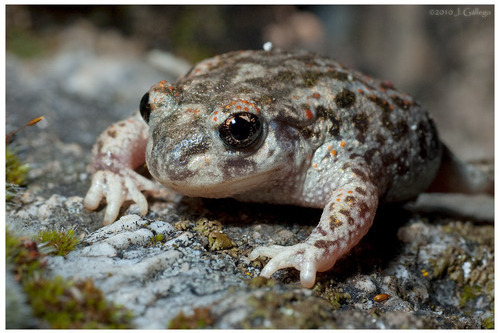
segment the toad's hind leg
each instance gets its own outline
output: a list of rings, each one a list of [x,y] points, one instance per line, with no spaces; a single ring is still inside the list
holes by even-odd
[[[375,185],[365,173],[359,169],[352,169],[352,176],[347,183],[333,192],[324,210],[319,223],[308,238],[302,243],[291,246],[273,246],[256,248],[250,255],[250,260],[262,256],[271,258],[260,274],[268,278],[277,270],[288,267],[293,267],[300,270],[300,280],[303,287],[311,288],[314,284],[317,272],[329,270],[339,258],[357,244],[368,231],[373,221],[378,203],[378,192]]]

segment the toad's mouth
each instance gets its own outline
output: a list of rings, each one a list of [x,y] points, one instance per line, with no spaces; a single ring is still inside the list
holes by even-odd
[[[198,181],[193,177],[190,182],[182,181],[160,181],[164,186],[186,196],[194,197],[215,198],[221,198],[230,197],[260,188],[265,188],[270,187],[279,182],[275,175],[279,174],[279,168],[274,168],[269,170],[236,178],[218,181],[219,182],[210,183]]]

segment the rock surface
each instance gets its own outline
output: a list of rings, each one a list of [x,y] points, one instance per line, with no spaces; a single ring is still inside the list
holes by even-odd
[[[91,212],[83,208],[82,201],[90,182],[86,167],[90,160],[90,149],[97,135],[112,122],[127,116],[137,108],[139,99],[149,86],[161,79],[175,80],[170,73],[160,71],[148,62],[146,54],[134,54],[128,57],[115,57],[116,50],[99,50],[92,41],[97,32],[87,27],[78,27],[71,33],[89,38],[89,43],[81,47],[61,48],[53,57],[36,60],[21,60],[13,56],[7,56],[7,132],[41,114],[47,117],[37,128],[28,128],[18,135],[14,144],[20,158],[30,164],[29,184],[7,208],[6,218],[8,228],[25,235],[35,235],[41,230],[75,230],[82,240],[78,248],[64,257],[50,257],[48,263],[51,274],[73,279],[92,278],[110,300],[125,306],[134,313],[133,327],[146,329],[188,326],[200,319],[208,328],[482,328],[493,318],[494,290],[494,228],[488,222],[493,221],[493,198],[481,197],[476,205],[466,198],[462,201],[471,208],[456,217],[447,210],[438,214],[425,208],[436,201],[432,198],[408,209],[392,206],[381,209],[369,234],[330,271],[318,275],[318,284],[311,290],[300,289],[298,272],[291,269],[280,271],[270,281],[257,277],[262,263],[248,261],[247,255],[256,245],[269,244],[291,245],[305,239],[318,220],[321,212],[314,209],[241,203],[228,199],[216,200],[185,198],[177,200],[151,198],[149,215],[141,219],[134,204],[123,212],[121,220],[102,228],[103,211]],[[119,37],[112,35],[99,37],[114,39]],[[183,67],[182,63],[165,66]],[[106,45],[118,44],[107,40]]]

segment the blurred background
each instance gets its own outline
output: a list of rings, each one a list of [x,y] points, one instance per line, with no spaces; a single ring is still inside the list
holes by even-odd
[[[97,135],[112,122],[130,115],[138,106],[140,99],[150,86],[162,79],[173,81],[197,61],[225,52],[240,49],[261,49],[264,42],[271,41],[274,47],[285,49],[305,49],[330,56],[345,65],[375,77],[393,82],[395,87],[412,95],[434,115],[442,139],[463,159],[492,159],[494,154],[494,6],[302,6],[73,6],[31,6],[9,5],[6,9],[6,60],[7,130],[20,126],[36,116],[45,115],[47,120],[40,124],[42,131],[68,143],[74,142],[89,150]]]

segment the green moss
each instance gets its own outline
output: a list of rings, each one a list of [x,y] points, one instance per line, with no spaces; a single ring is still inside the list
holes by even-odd
[[[28,296],[28,301],[32,308],[34,315],[48,323],[51,328],[125,328],[130,327],[132,316],[131,312],[120,306],[115,305],[107,301],[100,290],[96,288],[90,279],[76,282],[59,277],[51,278],[46,277],[44,270],[45,263],[44,254],[39,251],[36,243],[26,238],[19,238],[12,235],[7,230],[6,237],[6,249],[7,261],[12,263],[15,276],[15,280],[19,282]],[[69,245],[65,244],[66,250]]]
[[[268,291],[260,295],[255,294],[248,298],[247,303],[253,310],[240,324],[242,328],[246,328],[259,329],[263,328],[286,329],[306,329],[329,328],[335,328],[334,318],[332,309],[327,302],[312,295],[291,290],[278,293],[273,291]]]
[[[41,270],[45,263],[43,259],[43,255],[38,251],[36,243],[26,238],[19,238],[12,235],[7,230],[6,235],[6,259],[13,263],[15,278],[17,281],[22,283]]]
[[[201,329],[208,328],[212,325],[214,321],[211,315],[210,308],[204,307],[202,308],[195,308],[193,314],[188,316],[181,311],[177,316],[172,319],[168,326],[169,329]]]
[[[352,296],[348,293],[334,293],[330,296],[329,300],[332,305],[332,309],[335,310],[337,310],[341,308],[342,304],[347,302],[347,301],[351,300]]]
[[[474,299],[480,295],[481,293],[481,287],[477,286],[473,286],[465,285],[460,297],[460,307],[464,307],[468,301]]]
[[[51,231],[41,231],[38,236],[37,240],[45,245],[54,248],[53,254],[62,256],[66,255],[73,250],[80,241],[77,236],[74,235],[74,230],[69,230],[65,232]]]
[[[17,156],[12,150],[7,147],[6,150],[6,201],[10,200],[16,195],[18,191],[18,187],[25,185],[29,168],[27,164],[22,163]]]
[[[431,275],[432,279],[449,279],[456,283],[457,288],[458,300],[461,307],[467,307],[468,302],[480,296],[486,296],[489,302],[494,303],[494,256],[489,255],[494,252],[494,234],[493,226],[480,226],[467,222],[466,223],[459,222],[455,223],[451,223],[442,227],[444,231],[451,234],[458,239],[463,239],[463,241],[472,244],[477,248],[473,251],[465,251],[462,247],[455,244],[447,247],[438,258],[429,260],[432,270]],[[464,274],[464,265],[467,264],[470,270],[469,274]]]
[[[164,243],[165,239],[164,235],[160,233],[161,234],[157,234],[153,237],[152,241],[152,245],[160,244]]]
[[[328,287],[321,285],[317,283],[313,289],[317,295],[329,302],[333,311],[337,311],[341,308],[343,304],[345,304],[353,298],[349,293],[345,292],[339,287]]]
[[[86,329],[99,328],[125,328],[129,327],[132,316],[130,312],[122,307],[111,304],[107,302],[99,289],[95,287],[92,280],[88,279],[82,281],[76,282],[65,280],[59,276],[53,279],[40,278],[31,280],[25,284],[24,288],[29,297],[30,303],[36,316],[50,323],[52,328],[82,328]]]
[[[481,324],[482,326],[482,328],[489,329],[494,329],[494,317],[492,316],[490,317],[488,317],[482,320]]]

